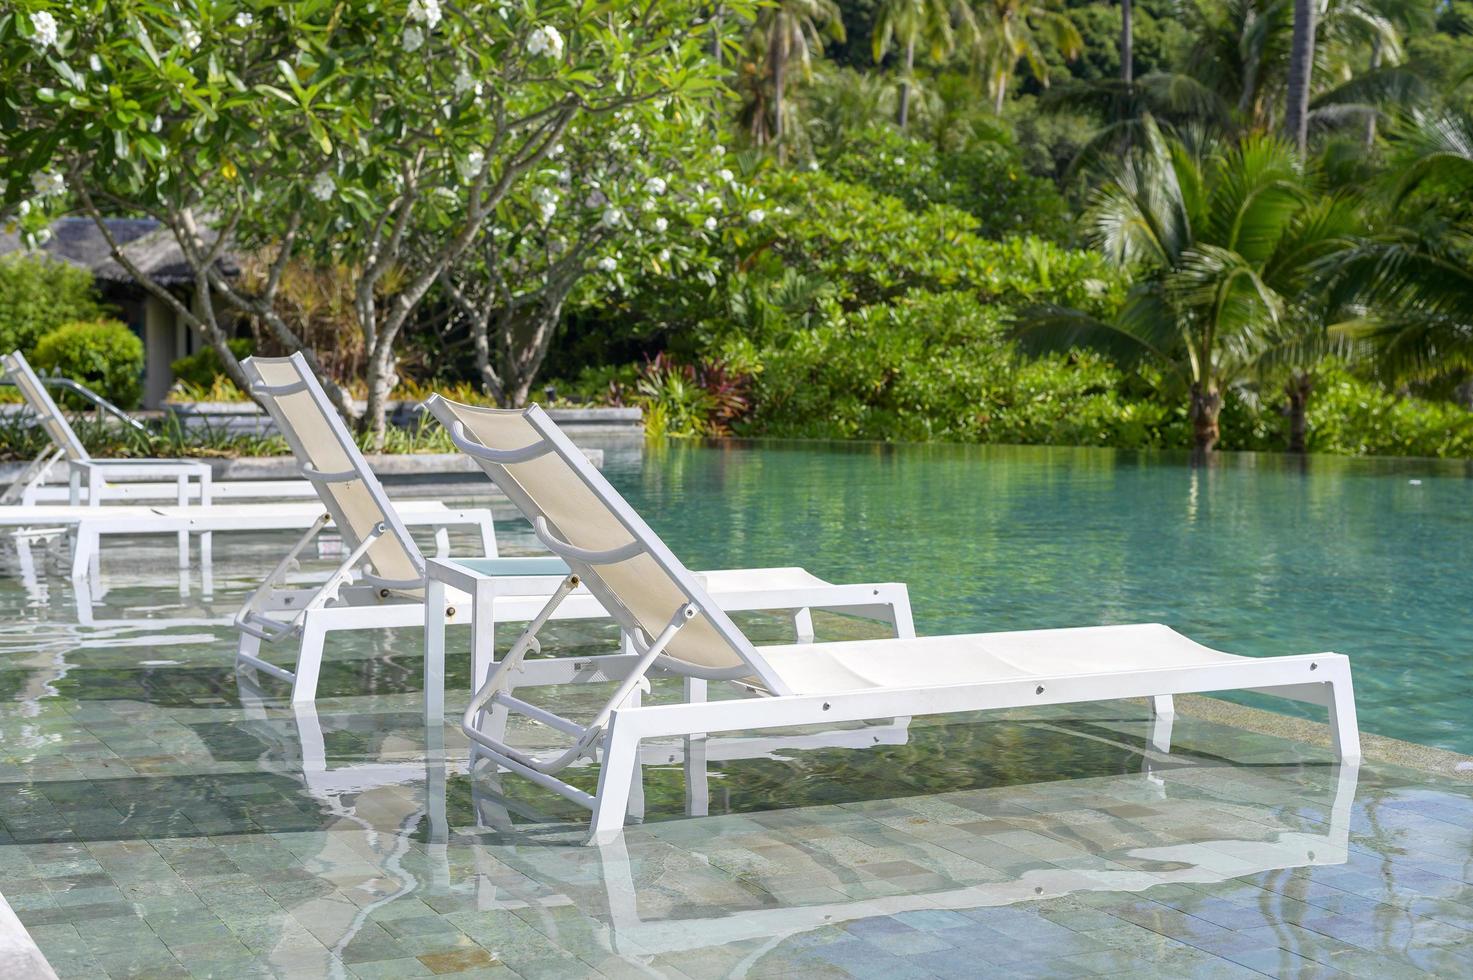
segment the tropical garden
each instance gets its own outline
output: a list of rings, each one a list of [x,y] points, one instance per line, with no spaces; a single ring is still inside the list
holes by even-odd
[[[134,403],[144,353],[82,273],[45,256],[56,219],[154,218],[178,243],[197,301],[154,280],[108,237],[114,260],[196,334],[201,353],[175,365],[176,398],[243,399],[242,356],[300,350],[368,446],[395,444],[389,406],[436,389],[507,406],[536,401],[643,406],[649,430],[668,435],[932,440],[1473,457],[1473,3],[1468,0],[519,0],[462,5],[426,0],[12,1],[0,7],[0,223],[23,246],[0,259],[0,345]]]

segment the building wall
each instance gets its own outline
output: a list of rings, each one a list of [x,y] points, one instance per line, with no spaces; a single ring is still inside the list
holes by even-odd
[[[145,351],[144,407],[151,409],[159,408],[165,400],[174,379],[169,364],[188,352],[182,348],[187,344],[188,331],[169,307],[155,296],[149,295],[143,299],[143,335]]]

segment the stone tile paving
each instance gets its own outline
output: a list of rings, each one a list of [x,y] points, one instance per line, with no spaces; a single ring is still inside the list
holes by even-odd
[[[719,977],[1204,976],[1383,977],[1473,975],[1473,787],[1388,764],[1340,770],[1322,749],[1181,716],[1171,756],[1147,753],[1145,707],[1126,703],[915,723],[868,749],[782,749],[708,766],[711,817],[685,819],[684,747],[644,773],[646,819],[609,848],[581,847],[581,812],[513,778],[466,774],[464,742],[451,730],[427,732],[417,717],[417,639],[411,631],[335,645],[317,709],[293,711],[268,683],[261,691],[231,674],[227,629],[159,625],[77,629],[1,586],[0,643],[0,890],[61,977]],[[587,693],[551,692],[561,709],[576,710]],[[581,625],[590,649],[609,638]]]

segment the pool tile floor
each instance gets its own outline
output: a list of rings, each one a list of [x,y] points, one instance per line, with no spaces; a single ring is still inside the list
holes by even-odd
[[[1014,976],[1392,977],[1473,975],[1473,785],[1382,762],[1342,769],[1324,749],[1181,713],[1169,755],[1149,749],[1146,706],[1128,702],[895,723],[826,734],[838,742],[865,735],[869,748],[826,747],[822,732],[760,742],[714,738],[706,745],[705,794],[691,793],[703,746],[676,742],[643,772],[643,815],[614,846],[583,847],[584,813],[516,778],[468,771],[466,742],[453,727],[419,720],[417,636],[406,630],[335,648],[316,708],[291,708],[282,689],[232,672],[228,628],[157,623],[78,626],[61,618],[60,585],[46,599],[0,591],[13,614],[0,639],[0,891],[60,977],[937,977]],[[557,691],[558,709],[577,711],[590,692]],[[610,638],[583,625],[568,634],[593,648]]]

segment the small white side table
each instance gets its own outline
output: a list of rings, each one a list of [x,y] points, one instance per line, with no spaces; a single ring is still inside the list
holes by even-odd
[[[558,557],[474,558],[431,557],[426,562],[424,709],[427,724],[442,725],[444,716],[445,658],[445,626],[448,613],[459,622],[471,622],[471,690],[478,690],[494,666],[494,637],[498,611],[506,611],[508,620],[531,619],[556,589],[557,581],[571,573],[569,567]],[[468,603],[468,609],[454,609],[459,603]]]

